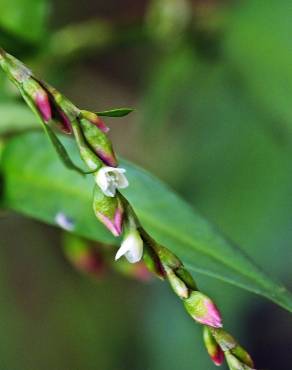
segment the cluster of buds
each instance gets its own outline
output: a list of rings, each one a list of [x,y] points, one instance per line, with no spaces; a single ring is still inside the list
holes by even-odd
[[[225,357],[230,370],[255,370],[253,362],[248,354],[235,340],[231,335],[224,331],[220,312],[213,301],[199,290],[194,280],[183,264],[172,252],[155,241],[144,229],[130,204],[118,189],[125,189],[129,184],[125,174],[125,169],[119,167],[111,142],[107,135],[108,129],[97,114],[79,109],[52,87],[36,78],[28,68],[12,56],[0,49],[0,65],[19,89],[26,102],[38,116],[59,154],[67,166],[70,161],[65,150],[60,143],[51,128],[58,127],[64,132],[74,136],[80,155],[88,169],[90,174],[95,177],[95,185],[93,201],[93,208],[96,216],[115,237],[123,236],[121,245],[116,255],[116,260],[124,256],[129,262],[133,264],[143,260],[148,269],[154,273],[160,278],[168,281],[175,294],[182,300],[186,310],[197,323],[203,326],[205,344],[210,357],[217,366],[221,365]],[[98,269],[97,257],[92,251],[85,248],[80,249],[78,245],[68,257],[79,269],[94,272]],[[122,115],[116,110],[113,116]],[[72,169],[77,167],[71,164]]]

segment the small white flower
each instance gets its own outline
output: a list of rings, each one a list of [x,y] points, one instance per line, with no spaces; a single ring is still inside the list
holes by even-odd
[[[143,242],[137,230],[135,229],[136,230],[131,230],[126,236],[123,241],[115,257],[115,260],[118,260],[121,256],[125,255],[125,256],[130,263],[135,263],[140,261],[143,255]]]
[[[127,179],[125,175],[123,174],[127,171],[126,170],[122,168],[118,168],[105,166],[100,169],[99,170],[96,175],[95,179],[97,184],[101,189],[105,195],[110,197],[114,197],[116,193],[116,190],[120,188],[122,189],[128,187],[129,184]]]

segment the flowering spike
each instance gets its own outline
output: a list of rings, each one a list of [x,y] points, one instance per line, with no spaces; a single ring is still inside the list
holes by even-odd
[[[97,114],[84,110],[82,110],[81,113],[83,117],[93,124],[99,129],[105,133],[106,133],[110,130],[100,118]]]
[[[203,337],[206,348],[208,353],[215,365],[219,366],[223,364],[224,358],[224,353],[214,338],[210,330],[206,325],[203,329]]]
[[[80,122],[84,136],[86,140],[92,149],[106,165],[113,167],[117,167],[118,163],[112,148],[112,145],[107,135],[89,122],[89,121],[85,119],[81,119]]]
[[[93,207],[97,218],[111,231],[114,236],[118,236],[122,234],[123,214],[124,212],[122,204],[119,197],[108,197],[104,195],[100,189],[96,185],[94,193],[94,198]]]
[[[216,328],[222,328],[222,322],[220,313],[218,309],[211,299],[202,293],[198,291],[193,291],[188,299],[184,301],[185,306],[190,315],[198,322],[205,325]]]
[[[117,188],[118,189],[122,189],[128,187],[129,184],[127,179],[125,175],[123,174],[127,171],[126,170],[122,168],[107,167],[103,167],[98,170],[98,171],[96,175],[95,174],[96,183],[100,188],[105,195],[109,197],[115,197]]]

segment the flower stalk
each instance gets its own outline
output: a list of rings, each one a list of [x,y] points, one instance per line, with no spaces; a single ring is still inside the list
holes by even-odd
[[[37,115],[51,139],[55,147],[65,164],[69,162],[64,149],[52,130],[57,127],[62,131],[73,136],[81,157],[96,183],[94,190],[93,209],[98,220],[115,236],[123,236],[120,248],[116,255],[116,260],[124,256],[131,263],[136,263],[142,259],[149,270],[161,279],[168,281],[173,291],[182,301],[186,310],[193,319],[203,327],[205,344],[208,352],[214,364],[220,366],[225,358],[230,370],[255,370],[251,357],[223,327],[221,314],[215,303],[206,295],[199,290],[193,278],[183,265],[182,261],[168,249],[157,242],[149,235],[143,227],[129,202],[119,191],[129,185],[124,169],[119,167],[111,142],[107,135],[108,130],[97,114],[79,109],[60,93],[51,86],[36,78],[28,68],[15,58],[0,48],[0,64],[4,71],[19,89],[26,102]],[[94,256],[90,250],[80,249],[78,245],[74,250],[70,252],[69,257],[75,265],[84,270],[95,271]],[[114,115],[116,111],[108,111],[106,115]],[[70,166],[76,170],[76,166]]]

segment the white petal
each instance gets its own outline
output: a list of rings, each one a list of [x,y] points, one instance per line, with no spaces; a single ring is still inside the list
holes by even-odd
[[[110,183],[109,183],[106,189],[103,190],[104,189],[102,189],[104,193],[105,195],[111,197],[115,197],[116,191],[116,186]]]
[[[117,260],[122,257],[125,253],[127,253],[130,246],[126,243],[126,239],[122,242],[121,246],[116,254],[115,259],[116,260]]]
[[[109,171],[106,171],[106,167],[102,167],[97,173],[95,177],[96,182],[99,187],[100,187],[102,191],[106,191],[108,184],[108,182],[106,174]]]
[[[123,173],[119,173],[117,174],[118,180],[118,188],[122,188],[121,189],[125,188],[129,186],[129,183],[126,177]]]
[[[122,255],[126,255],[125,256],[130,263],[135,263],[141,260],[141,259],[143,255],[143,242],[137,230],[132,230],[125,238],[123,241],[121,246],[116,255],[116,260],[120,258]]]
[[[135,263],[139,262],[142,258],[143,254],[143,246],[142,246],[132,250],[128,250],[130,251],[126,252],[125,256],[130,263]]]

